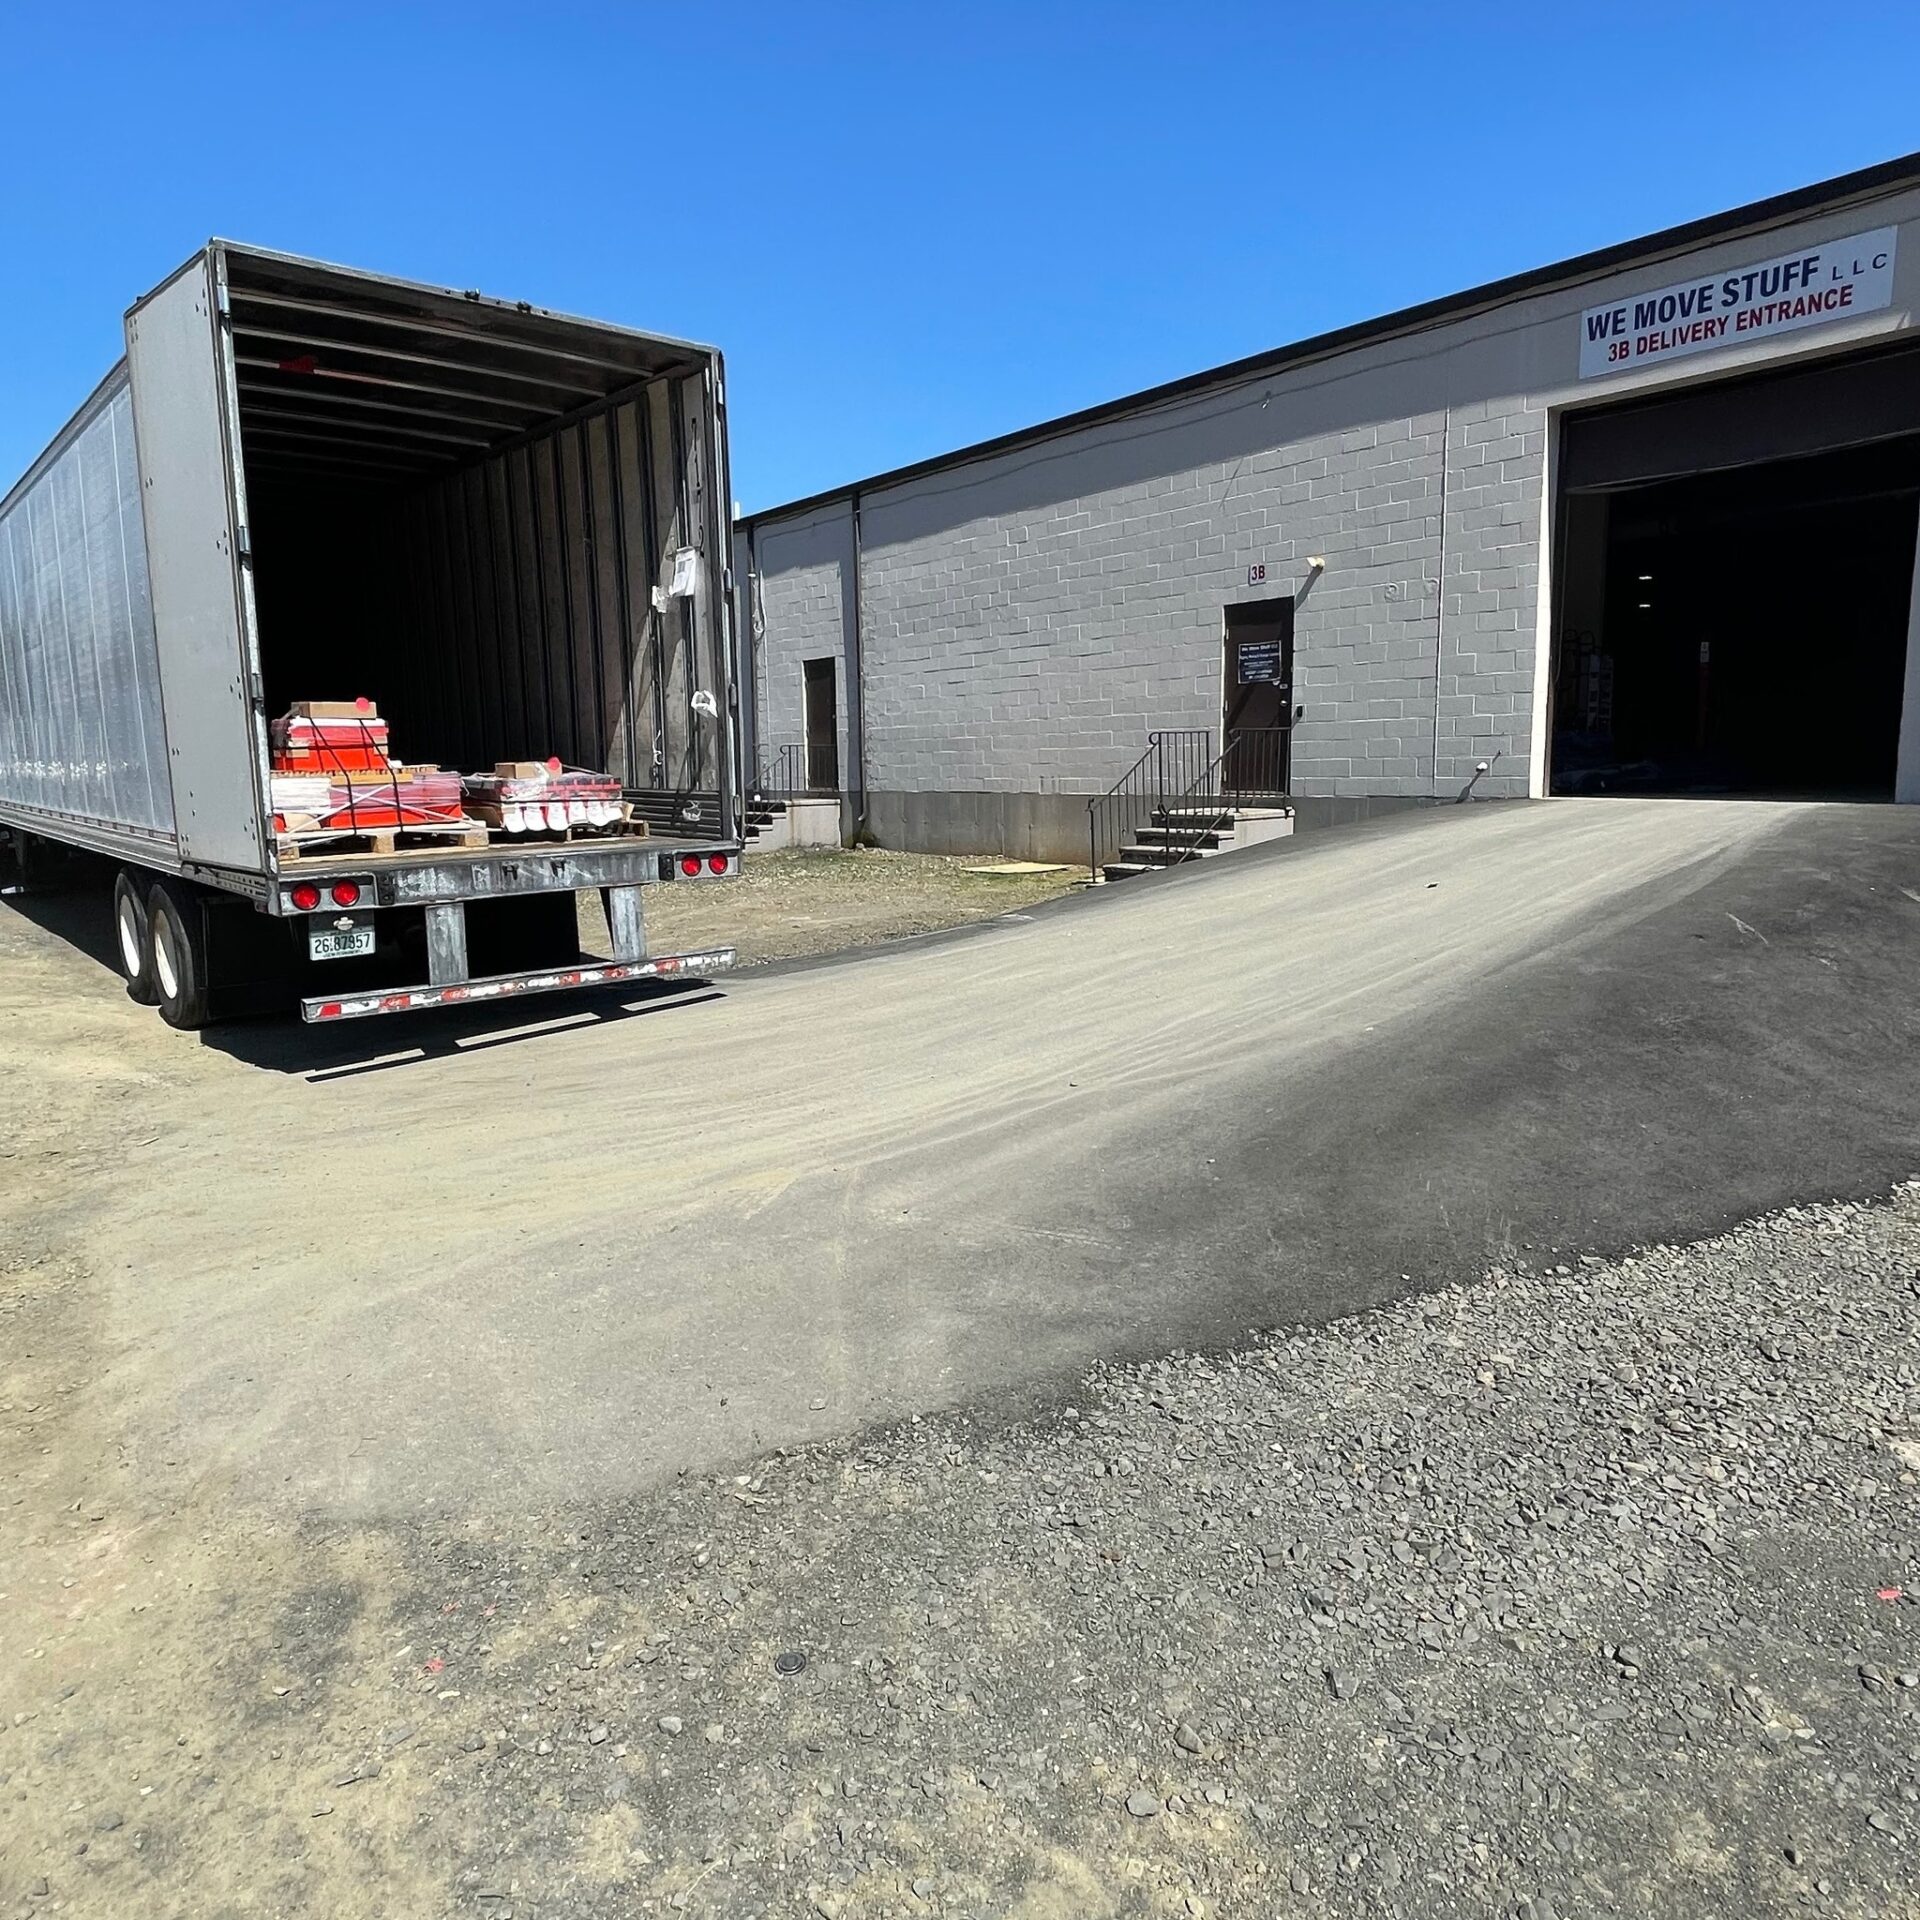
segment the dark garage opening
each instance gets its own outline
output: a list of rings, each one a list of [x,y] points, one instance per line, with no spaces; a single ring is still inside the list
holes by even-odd
[[[1920,502],[1920,430],[1853,446],[1633,482],[1604,472],[1632,461],[1624,435],[1585,460],[1605,483],[1562,487],[1550,786],[1555,793],[1726,794],[1890,799],[1894,793]],[[1661,464],[1663,445],[1708,464],[1721,444],[1711,413],[1681,401],[1679,418],[1639,422],[1647,464]],[[1767,445],[1766,407],[1789,383],[1738,382],[1738,431],[1755,451]],[[1848,412],[1812,407],[1784,419],[1775,438],[1847,428]],[[1898,360],[1903,387],[1919,362]]]

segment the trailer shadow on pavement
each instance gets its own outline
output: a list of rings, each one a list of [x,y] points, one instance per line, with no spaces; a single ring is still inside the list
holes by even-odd
[[[319,1083],[418,1065],[426,1061],[479,1053],[581,1027],[598,1027],[722,1000],[726,995],[710,981],[690,980],[628,987],[618,994],[585,990],[513,1002],[394,1015],[333,1025],[305,1025],[293,1014],[230,1022],[202,1030],[200,1043],[247,1065]]]
[[[575,1028],[607,1026],[648,1015],[722,1000],[725,993],[712,982],[695,979],[631,983],[619,989],[585,990],[318,1026],[305,1025],[294,1010],[224,1020],[195,1034],[176,1035],[181,1044],[197,1043],[251,1067],[319,1083],[481,1052]],[[108,995],[123,990],[115,953],[110,892],[96,871],[76,861],[72,881],[4,893],[4,907],[95,964],[107,976],[93,990]]]
[[[115,960],[111,897],[111,869],[83,866],[76,859],[71,878],[55,886],[37,885],[29,889],[9,888],[0,894],[0,904],[98,964],[119,983],[121,977]]]

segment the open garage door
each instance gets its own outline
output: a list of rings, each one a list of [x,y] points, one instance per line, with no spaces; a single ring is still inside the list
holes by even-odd
[[[1905,348],[1795,372],[1733,381],[1569,418],[1563,432],[1557,532],[1551,788],[1556,793],[1756,794],[1892,799],[1896,786],[1920,513],[1920,353]]]

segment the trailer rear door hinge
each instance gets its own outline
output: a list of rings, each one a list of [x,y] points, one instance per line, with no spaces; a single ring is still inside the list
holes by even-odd
[[[244,522],[236,526],[235,551],[242,564],[251,564],[250,528]]]

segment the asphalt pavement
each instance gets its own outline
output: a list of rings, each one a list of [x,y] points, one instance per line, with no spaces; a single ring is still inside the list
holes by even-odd
[[[1876,1192],[1920,1166],[1913,958],[1920,929],[1920,809],[1615,800],[1449,809],[1323,833],[1107,890],[963,934],[574,1013],[342,1031],[239,1028],[205,1047],[124,1006],[107,1040],[153,1066],[153,1085],[73,1227],[101,1285],[101,1329],[129,1447],[158,1478],[231,1486],[239,1498],[362,1517],[622,1494],[767,1450],[940,1408],[1018,1413],[1066,1392],[1090,1362],[1234,1344],[1250,1329],[1319,1321],[1553,1247],[1600,1253],[1695,1235],[1794,1200]]]

